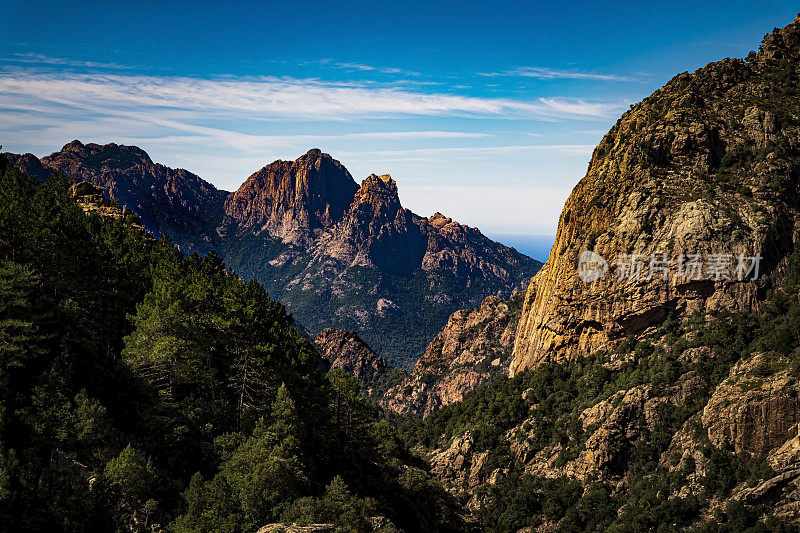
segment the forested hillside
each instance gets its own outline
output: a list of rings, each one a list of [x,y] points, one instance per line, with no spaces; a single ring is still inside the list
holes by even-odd
[[[400,441],[392,427],[361,396],[359,383],[339,370],[323,376],[315,349],[293,326],[292,316],[255,281],[244,282],[215,255],[184,257],[165,237],[155,241],[141,228],[137,218],[107,204],[100,210],[74,199],[65,180],[55,176],[43,184],[18,172],[0,159],[0,498],[0,529],[6,531],[253,531],[270,522],[333,523],[349,531],[439,530],[462,529],[442,489]]]

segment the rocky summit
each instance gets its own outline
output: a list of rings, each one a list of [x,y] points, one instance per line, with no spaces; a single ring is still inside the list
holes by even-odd
[[[410,369],[453,311],[476,306],[489,294],[505,299],[529,280],[542,264],[486,237],[477,229],[462,225],[438,213],[426,219],[401,206],[397,184],[389,175],[370,175],[358,185],[342,164],[316,148],[294,161],[275,161],[249,176],[235,193],[222,192],[193,173],[154,163],[144,151],[134,146],[85,144],[75,140],[60,151],[40,159],[32,155],[5,154],[12,165],[43,180],[55,172],[103,188],[108,196],[138,214],[147,229],[158,235],[166,232],[184,253],[216,251],[241,276],[261,281],[273,297],[281,300],[304,326],[316,332],[330,327],[355,331],[393,365]]]
[[[251,228],[258,232],[263,232],[286,243],[300,245],[309,245],[324,230],[340,220],[351,203],[357,187],[349,172],[337,161],[323,155],[320,150],[315,149],[294,161],[275,161],[251,175],[240,187],[225,200],[225,223],[233,223]]]
[[[613,126],[593,152],[586,176],[576,186],[561,212],[556,240],[545,267],[535,276],[528,289],[516,341],[511,374],[553,360],[574,360],[642,332],[664,320],[669,313],[723,309],[755,309],[768,288],[781,282],[786,258],[797,240],[799,151],[800,147],[797,70],[800,53],[800,20],[766,36],[759,52],[742,59],[726,59],[674,77],[664,87],[631,108]],[[724,272],[709,276],[709,272],[690,278],[678,276],[678,258],[697,254],[707,262],[715,256],[732,258],[761,256],[759,278],[755,281],[734,279],[734,263]],[[578,269],[579,253],[588,250],[596,252],[611,265],[606,276],[590,284],[580,280]],[[649,260],[653,257],[671,260],[666,283],[660,275],[648,276]],[[643,258],[643,275],[630,277],[630,257]]]

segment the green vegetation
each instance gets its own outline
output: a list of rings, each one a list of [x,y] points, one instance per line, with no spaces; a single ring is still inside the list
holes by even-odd
[[[359,383],[338,371],[323,377],[314,348],[293,325],[292,317],[255,282],[244,282],[215,255],[183,257],[165,236],[155,241],[129,222],[85,214],[69,195],[67,184],[59,177],[42,184],[15,171],[0,159],[0,480],[0,531],[149,531],[162,528],[178,531],[253,531],[271,521],[334,521],[340,531],[365,531],[368,517],[385,516],[383,531],[406,530],[443,531],[464,529],[449,507],[444,491],[361,394]]]
[[[348,267],[343,274],[332,277],[330,268],[319,262],[309,266],[310,258],[297,248],[288,249],[286,244],[244,231],[220,243],[220,252],[241,277],[260,280],[272,296],[294,310],[296,319],[304,325],[323,324],[327,327],[353,330],[392,365],[406,371],[411,371],[416,361],[425,351],[430,342],[444,326],[454,310],[452,302],[462,302],[464,307],[478,306],[487,295],[498,293],[496,282],[475,275],[469,284],[451,272],[443,271],[433,273],[417,269],[411,272],[380,271],[367,267]],[[388,310],[380,319],[361,320],[359,316],[373,316],[376,311],[376,294],[389,295],[397,308]],[[523,279],[534,274],[541,264],[534,262],[529,266],[521,265],[513,276]],[[300,255],[297,259],[273,266],[265,273],[264,266],[287,252]],[[288,282],[295,279],[308,280],[299,285]],[[447,299],[439,300],[439,295],[446,295]],[[370,290],[357,289],[369,286]]]
[[[761,314],[720,312],[708,316],[669,317],[655,333],[643,338],[628,337],[613,353],[600,353],[569,364],[550,363],[471,392],[462,402],[442,408],[417,424],[407,423],[402,430],[407,440],[427,448],[444,447],[468,429],[475,442],[475,449],[489,451],[486,472],[509,467],[509,473],[497,483],[480,488],[485,503],[479,514],[486,531],[509,531],[550,521],[559,525],[559,531],[675,531],[701,522],[703,531],[740,531],[743,523],[755,531],[795,531],[776,524],[758,523],[759,507],[741,504],[719,512],[715,522],[702,522],[700,512],[714,498],[725,498],[740,482],[752,485],[775,474],[760,457],[745,462],[727,451],[713,447],[704,431],[696,432],[708,461],[700,495],[666,498],[666,494],[677,494],[694,470],[693,462],[671,472],[659,462],[676,432],[695,423],[712,392],[738,360],[754,353],[764,353],[768,360],[753,372],[770,375],[791,360],[795,371],[800,365],[800,340],[795,333],[800,326],[800,253],[790,257],[786,281],[781,290],[770,294],[767,305]],[[622,399],[618,392],[645,385],[651,389],[650,397],[667,397],[680,376],[690,373],[703,381],[700,388],[679,401],[661,402],[652,425],[640,420],[641,433],[636,439],[614,439],[614,456],[625,459],[608,465],[584,483],[567,478],[545,479],[526,474],[512,456],[506,433],[518,426],[524,430],[516,436],[525,439],[528,456],[546,448],[560,450],[555,466],[562,466],[580,455],[594,427],[584,431],[580,417],[584,410],[605,400],[618,407]],[[623,476],[632,481],[626,491],[615,493],[609,481]],[[683,358],[688,349],[708,349],[703,356]]]

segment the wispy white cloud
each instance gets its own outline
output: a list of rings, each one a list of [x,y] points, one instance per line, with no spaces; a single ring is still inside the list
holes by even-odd
[[[419,76],[420,72],[411,71],[403,69],[391,67],[379,67],[353,62],[339,62],[332,64],[336,67],[342,69],[351,71],[372,72],[376,72],[384,74],[399,74],[413,76]]]
[[[421,92],[395,87],[370,84],[325,82],[315,79],[274,78],[220,79],[112,75],[108,74],[40,73],[8,70],[0,73],[0,92],[3,96],[3,108],[15,110],[41,110],[47,107],[72,108],[101,115],[116,115],[133,110],[156,121],[171,118],[242,117],[248,119],[336,120],[357,118],[381,118],[397,116],[479,116],[509,118],[605,118],[624,107],[622,103],[588,102],[579,99],[541,98],[532,100],[475,97],[441,93]]]
[[[478,75],[486,77],[519,77],[540,79],[545,80],[562,79],[585,80],[598,80],[605,81],[626,82],[639,81],[639,78],[632,76],[575,71],[558,70],[542,67],[520,67],[515,69],[500,72],[478,73]]]
[[[39,65],[58,66],[79,67],[97,69],[117,69],[122,70],[131,69],[131,67],[117,63],[100,62],[77,60],[53,57],[34,53],[17,53],[10,56],[0,58],[0,62],[11,63],[36,64]]]
[[[0,142],[10,151],[30,151],[44,156],[74,138],[87,142],[133,144],[146,149],[156,161],[193,170],[225,190],[234,190],[249,173],[275,159],[297,157],[315,145],[343,161],[357,177],[377,170],[395,173],[412,184],[441,181],[444,175],[481,184],[498,176],[533,175],[554,179],[551,169],[558,168],[559,175],[578,176],[583,170],[593,147],[575,144],[527,144],[532,138],[512,135],[510,131],[532,128],[534,123],[560,121],[566,127],[574,122],[584,128],[601,126],[626,107],[629,102],[597,102],[571,98],[527,99],[478,97],[418,90],[373,82],[343,83],[291,78],[233,78],[207,79],[126,75],[118,73],[86,74],[8,68],[0,70]],[[515,121],[506,128],[498,128],[498,120]],[[496,216],[506,216],[504,208]]]

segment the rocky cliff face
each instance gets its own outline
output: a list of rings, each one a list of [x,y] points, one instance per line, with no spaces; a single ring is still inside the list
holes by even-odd
[[[411,374],[399,384],[387,392],[381,401],[383,405],[397,412],[425,416],[441,407],[460,401],[465,394],[500,376],[507,375],[512,356],[515,334],[522,305],[523,292],[519,292],[509,301],[503,301],[495,296],[487,297],[477,309],[458,311],[451,315],[446,325],[428,346],[425,353],[417,362]]]
[[[797,77],[800,54],[800,20],[765,37],[761,50],[744,60],[727,59],[675,77],[665,86],[624,114],[595,149],[586,176],[576,185],[560,216],[557,238],[545,267],[538,273],[529,286],[516,340],[511,374],[550,360],[574,360],[660,322],[670,311],[754,308],[764,291],[780,277],[784,257],[794,248],[798,234],[798,188],[800,136]],[[704,270],[696,279],[678,277],[679,258],[699,253],[707,268],[716,253],[731,257],[762,255],[759,281],[740,281],[734,276],[735,263],[729,266],[730,277]],[[580,280],[577,268],[580,253],[591,249],[611,264],[606,276],[589,284]],[[668,279],[663,281],[660,269],[649,280],[647,276],[652,256],[670,258]],[[633,253],[642,261],[643,275],[631,280],[629,265]]]
[[[382,397],[388,388],[403,378],[406,374],[393,368],[381,357],[377,354],[353,331],[328,328],[319,333],[314,340],[323,359],[327,362],[329,370],[339,368],[352,375],[363,384],[365,395],[378,399]]]
[[[294,161],[275,161],[250,176],[234,194],[220,191],[190,172],[155,164],[143,150],[132,146],[85,144],[73,140],[60,151],[39,160],[33,155],[5,154],[18,168],[44,179],[56,172],[103,188],[108,196],[140,216],[145,226],[155,234],[168,233],[184,252],[216,250],[242,277],[261,280],[272,296],[281,300],[302,324],[316,332],[329,327],[356,331],[395,365],[410,367],[454,311],[478,305],[488,294],[506,298],[534,274],[541,264],[483,236],[477,229],[461,225],[440,214],[427,218],[416,216],[400,204],[396,182],[386,175],[366,177],[359,187],[341,163],[316,148]]]
[[[228,197],[225,203],[226,220],[269,234],[285,243],[305,246],[310,244],[322,231],[341,219],[345,210],[350,206],[357,186],[350,174],[339,162],[317,149],[313,149],[295,161],[275,161],[250,176],[239,189]]]
[[[373,174],[364,180],[354,196],[351,204],[338,224],[314,245],[312,253],[318,260],[325,261],[331,259],[348,265],[376,268],[384,272],[407,274],[420,266],[425,249],[425,238],[419,227],[414,224],[414,215],[400,204],[396,182],[387,175],[378,176]]]
[[[563,529],[617,531],[791,529],[800,523],[800,381],[798,229],[800,201],[800,18],[767,36],[760,51],[744,61],[728,59],[678,77],[624,115],[595,150],[586,177],[576,186],[561,215],[557,240],[546,266],[534,277],[527,292],[515,342],[511,379],[502,379],[425,419],[422,434],[434,470],[451,493],[494,524],[502,520],[510,531],[555,531]],[[762,255],[758,280],[736,280],[733,262],[727,275],[708,275],[714,257]],[[651,257],[699,254],[706,264],[699,276],[679,276],[675,263],[647,277]],[[578,271],[579,253],[590,250],[608,260],[607,274],[585,282]],[[623,254],[640,254],[644,276],[631,276]]]

